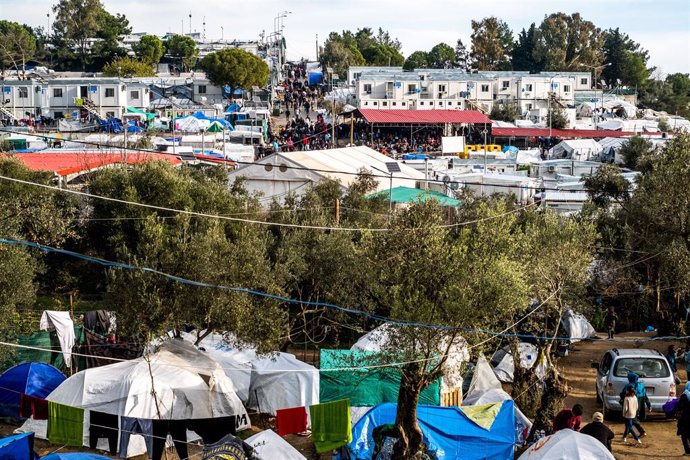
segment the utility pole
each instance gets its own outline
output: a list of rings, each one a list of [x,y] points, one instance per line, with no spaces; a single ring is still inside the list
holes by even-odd
[[[189,33],[191,36],[192,30],[192,17],[191,10],[188,16],[189,16]]]
[[[320,58],[319,55],[319,47],[318,34],[316,34],[316,59],[318,62]]]

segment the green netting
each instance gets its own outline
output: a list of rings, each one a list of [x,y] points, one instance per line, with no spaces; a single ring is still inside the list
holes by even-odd
[[[386,402],[397,402],[401,378],[401,370],[395,367],[377,368],[366,368],[366,366],[381,364],[381,353],[355,350],[321,350],[320,357],[320,402],[328,402],[348,398],[351,406],[374,406]],[[421,392],[419,402],[423,405],[440,405],[440,378]],[[339,368],[359,368],[355,370],[347,370],[337,371],[331,370]]]
[[[54,352],[25,348],[17,348],[15,358],[10,362],[4,363],[3,367],[8,368],[15,364],[25,362],[38,362],[50,364],[59,369],[63,367],[64,361],[57,335],[54,331],[40,331],[27,336],[19,336],[16,342],[20,345],[31,347],[54,350]],[[75,346],[78,346],[84,343],[84,337],[83,326],[79,325],[74,327],[76,341]],[[80,356],[73,355],[73,367],[77,370],[85,369],[85,358]],[[73,351],[77,351],[76,347]]]

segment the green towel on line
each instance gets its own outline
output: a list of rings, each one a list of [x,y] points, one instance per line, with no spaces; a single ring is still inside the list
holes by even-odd
[[[310,406],[311,425],[312,429],[312,435],[316,448],[317,453],[322,453],[327,452],[352,442],[352,437],[349,398],[336,401]]]
[[[84,409],[73,407],[60,404],[49,401],[48,406],[49,414],[47,432],[48,439],[51,444],[81,447],[83,446],[83,431]]]

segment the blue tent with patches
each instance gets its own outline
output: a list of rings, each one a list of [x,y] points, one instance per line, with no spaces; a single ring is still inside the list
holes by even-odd
[[[0,460],[33,460],[38,458],[34,451],[34,433],[32,432],[15,435],[0,439]]]
[[[5,371],[0,377],[0,416],[18,418],[19,416],[19,411],[20,393],[39,398],[45,398],[58,386],[67,378],[56,368],[48,364],[32,362],[17,365]]]
[[[466,408],[429,406],[417,406],[418,421],[429,451],[439,459],[450,460],[457,459],[468,460],[499,459],[512,460],[514,455],[515,429],[514,404],[512,400],[480,406],[470,406]],[[385,403],[372,408],[354,426],[352,430],[353,441],[347,446],[351,459],[360,460],[371,459],[375,448],[373,433],[375,428],[382,425],[395,423],[397,405],[393,403]]]

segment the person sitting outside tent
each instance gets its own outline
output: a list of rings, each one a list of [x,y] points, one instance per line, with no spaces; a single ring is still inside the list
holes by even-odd
[[[552,433],[554,433],[563,429],[571,429],[575,431],[580,431],[580,428],[583,411],[583,407],[579,404],[575,404],[572,408],[564,408],[554,417]]]
[[[603,423],[604,419],[602,412],[595,412],[592,416],[592,422],[583,427],[580,431],[580,433],[592,436],[606,446],[609,451],[612,451],[612,447],[611,443],[615,436],[611,429]]]

